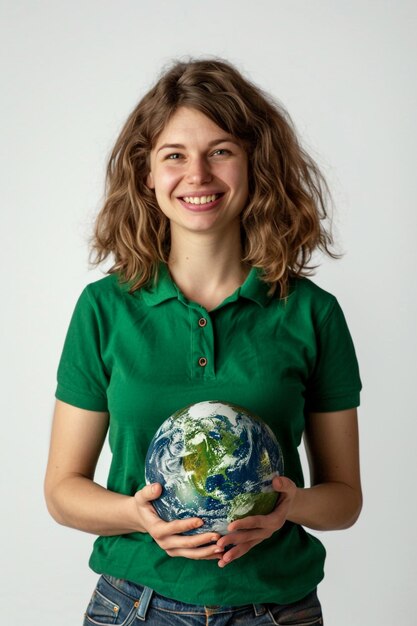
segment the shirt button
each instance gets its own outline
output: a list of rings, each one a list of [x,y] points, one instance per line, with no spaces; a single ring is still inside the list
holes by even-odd
[[[207,323],[207,320],[204,318],[200,318],[198,322],[198,323],[200,327],[205,327]]]
[[[198,362],[201,367],[205,367],[207,364],[207,359],[204,357],[200,357]]]

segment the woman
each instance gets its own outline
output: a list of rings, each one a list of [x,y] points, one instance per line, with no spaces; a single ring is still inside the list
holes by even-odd
[[[323,576],[324,547],[302,527],[323,530],[348,528],[357,520],[361,506],[356,408],[359,403],[360,379],[353,345],[341,310],[335,298],[306,278],[312,253],[318,248],[330,254],[331,237],[324,227],[326,185],[316,165],[301,148],[287,113],[224,61],[203,60],[177,64],[166,72],[132,112],[119,136],[107,167],[107,198],[97,220],[93,244],[97,264],[111,255],[115,259],[108,276],[86,287],[80,298],[71,321],[58,372],[57,398],[46,483],[46,498],[51,515],[60,523],[99,535],[89,564],[101,577],[86,613],[85,624],[131,624],[137,617],[152,623],[228,624],[323,623],[316,588]],[[196,518],[166,522],[158,517],[151,503],[161,495],[161,485],[144,485],[144,460],[148,446],[159,425],[178,409],[203,400],[221,400],[244,406],[270,424],[282,446],[286,475],[272,480],[280,499],[273,513],[232,521],[225,537],[215,533],[183,534],[204,524]],[[107,489],[93,482],[95,468],[108,428],[112,457]],[[312,486],[305,489],[298,450],[303,432],[310,465]]]

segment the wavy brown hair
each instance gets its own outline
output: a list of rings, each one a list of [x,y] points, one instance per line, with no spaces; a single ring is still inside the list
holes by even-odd
[[[329,227],[325,227],[328,216],[327,206],[330,195],[326,182],[315,162],[301,146],[292,122],[286,110],[260,89],[242,76],[235,68],[225,61],[207,59],[175,63],[143,98],[129,116],[114,146],[107,166],[105,203],[97,217],[92,242],[92,262],[97,265],[111,255],[114,261],[108,273],[118,273],[123,281],[129,281],[131,292],[157,278],[159,262],[168,262],[170,239],[169,222],[157,204],[154,191],[146,186],[150,152],[163,128],[179,107],[191,107],[203,113],[225,131],[241,140],[247,149],[249,168],[249,200],[241,215],[242,261],[263,270],[263,278],[271,287],[271,293],[277,286],[282,297],[288,293],[288,283],[291,276],[309,275],[314,268],[310,263],[314,250],[319,249],[333,257],[338,256],[330,250],[332,239]]]

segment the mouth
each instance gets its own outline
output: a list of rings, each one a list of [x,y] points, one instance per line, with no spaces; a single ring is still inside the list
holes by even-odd
[[[191,210],[198,211],[208,210],[216,206],[222,197],[223,197],[224,193],[217,193],[213,194],[209,194],[200,196],[189,196],[179,197],[178,199],[183,206]]]
[[[202,205],[207,204],[216,200],[223,194],[217,193],[218,194],[214,194],[199,196],[185,196],[181,198],[182,200],[188,204],[198,205]]]

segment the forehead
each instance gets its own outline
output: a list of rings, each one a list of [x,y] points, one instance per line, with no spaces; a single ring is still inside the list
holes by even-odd
[[[203,113],[195,109],[186,107],[179,107],[168,121],[162,131],[156,139],[154,147],[156,149],[165,143],[180,143],[184,144],[194,140],[210,138],[210,139],[217,138],[234,139],[234,137],[218,126],[216,123]]]

